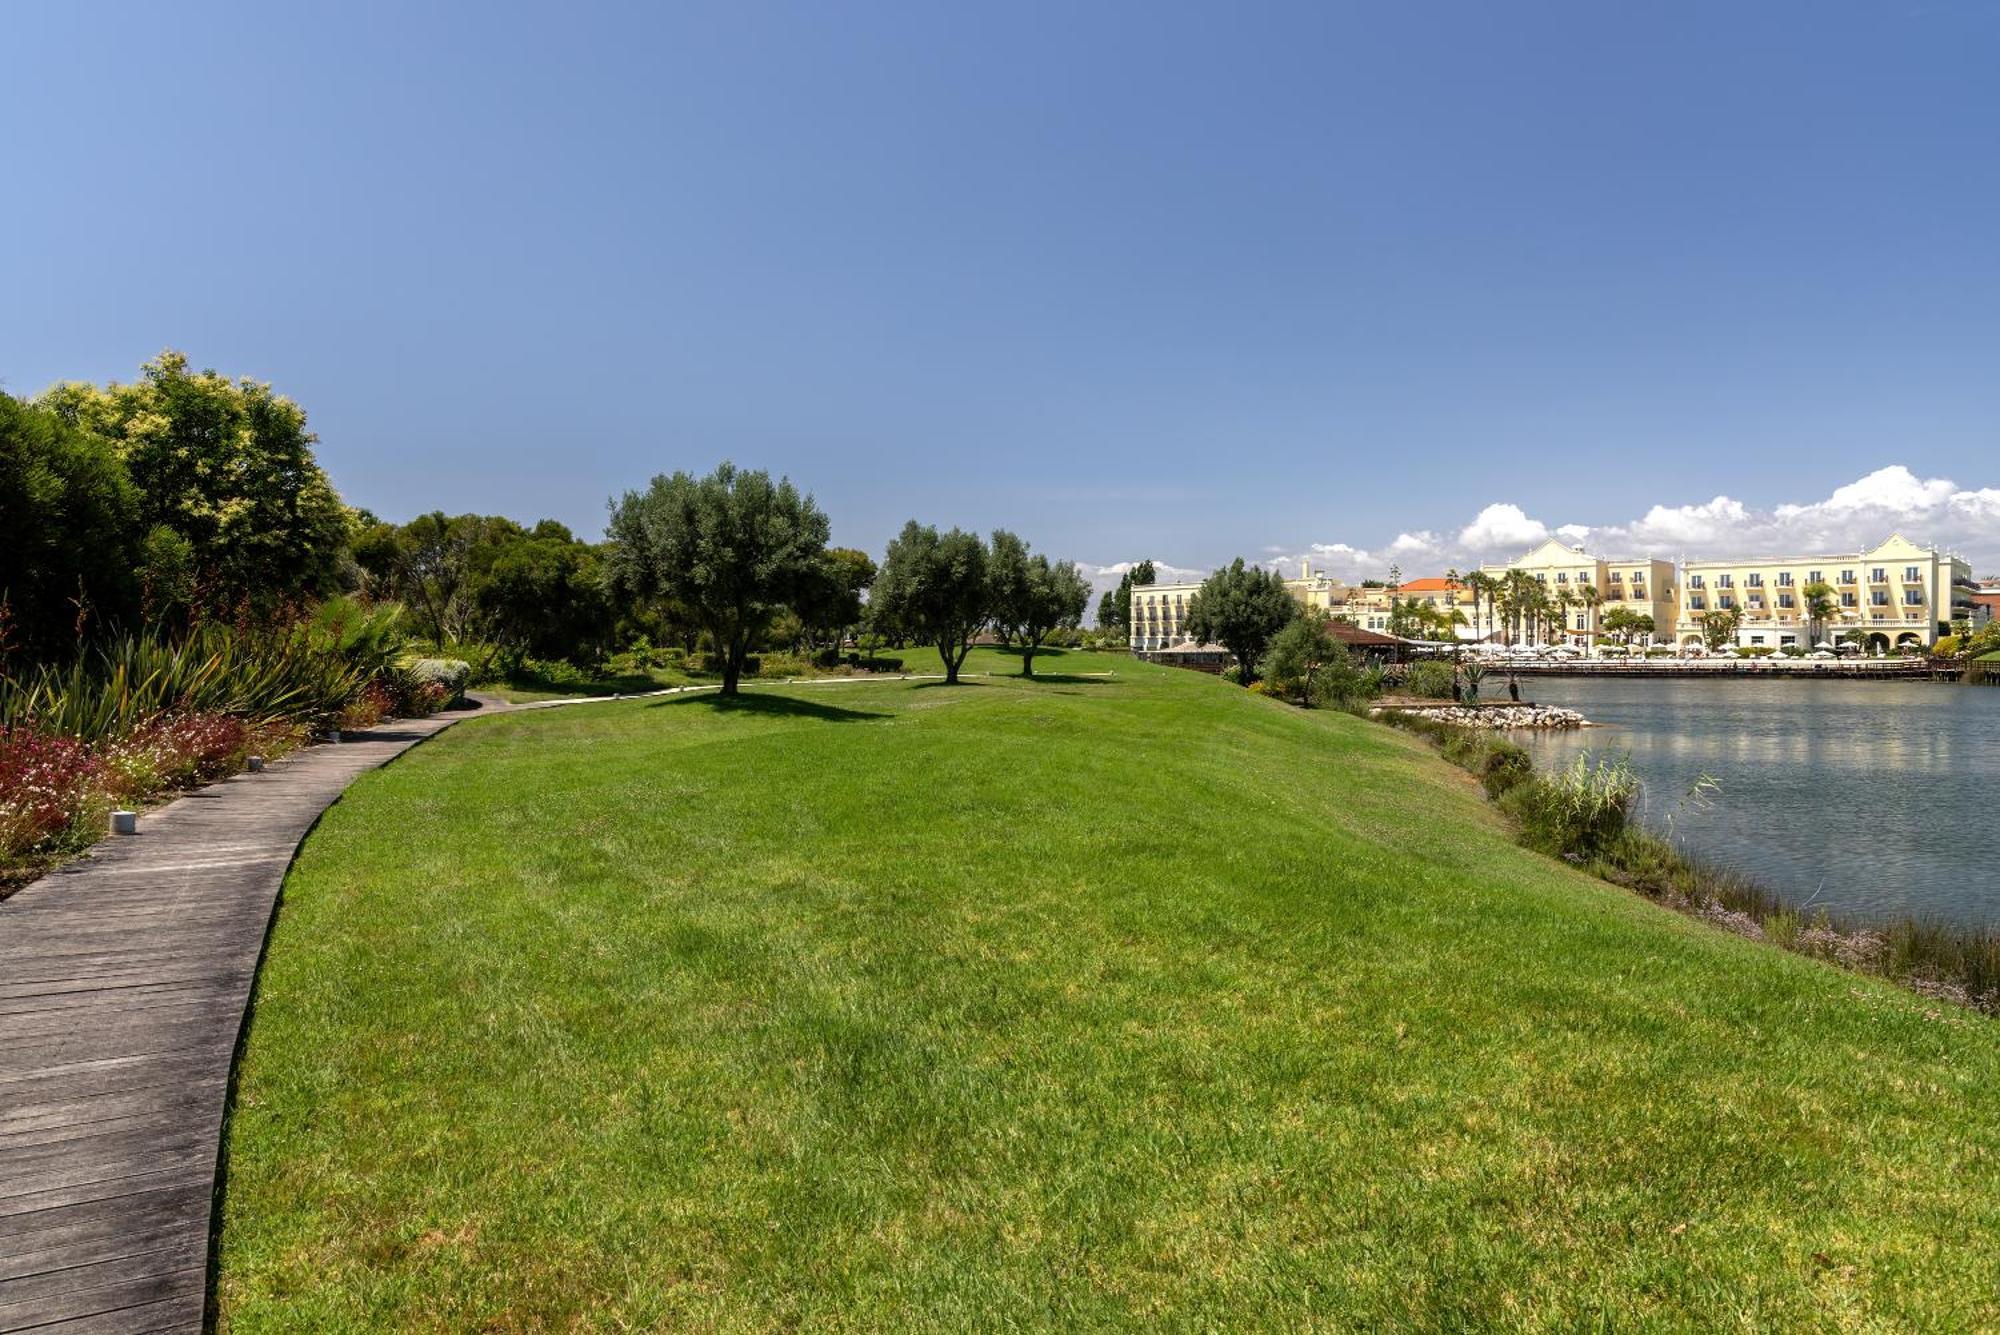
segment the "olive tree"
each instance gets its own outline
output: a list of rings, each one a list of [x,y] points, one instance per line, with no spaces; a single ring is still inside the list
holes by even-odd
[[[646,492],[629,492],[612,506],[607,576],[610,588],[627,596],[667,599],[684,606],[710,635],[722,660],[724,696],[736,695],[749,644],[822,573],[830,527],[826,515],[786,478],[774,483],[763,471],[740,471],[728,461],[700,480],[685,472],[655,477]]]
[[[871,596],[871,612],[880,625],[893,626],[920,642],[938,647],[948,683],[955,684],[974,635],[989,621],[991,609],[987,549],[977,535],[954,528],[942,535],[933,527],[910,521],[889,545]]]
[[[1078,627],[1088,605],[1089,586],[1071,561],[1052,563],[1043,554],[1030,554],[1026,543],[1002,529],[993,533],[989,563],[990,612],[995,626],[1005,641],[1018,641],[1022,649],[1023,675],[1033,676],[1033,657],[1051,630]]]
[[[1254,679],[1269,642],[1299,614],[1301,604],[1291,595],[1279,573],[1246,566],[1240,556],[1229,566],[1210,575],[1190,603],[1184,626],[1198,640],[1222,644],[1237,660],[1245,684]]]

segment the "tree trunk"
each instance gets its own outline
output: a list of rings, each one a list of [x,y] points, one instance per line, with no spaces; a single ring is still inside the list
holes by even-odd
[[[947,685],[957,684],[959,666],[963,658],[957,651],[957,646],[951,638],[941,637],[938,645],[945,669],[945,681]]]
[[[1039,640],[1024,635],[1022,639],[1023,657],[1023,675],[1030,678],[1034,676],[1032,664],[1034,655],[1039,645]]]
[[[724,657],[723,682],[720,694],[726,696],[735,696],[739,694],[738,688],[745,657],[745,644],[742,637],[737,637],[730,642]]]

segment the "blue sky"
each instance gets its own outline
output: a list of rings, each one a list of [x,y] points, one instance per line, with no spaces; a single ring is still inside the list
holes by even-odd
[[[1964,548],[2000,572],[2000,6],[1964,4],[889,5],[8,7],[8,77],[0,86],[10,202],[0,213],[0,385],[29,394],[58,379],[127,377],[160,347],[273,383],[305,404],[346,497],[394,518],[434,507],[559,518],[594,536],[608,497],[659,472],[735,461],[788,473],[821,497],[841,541],[877,550],[904,518],[1019,530],[1039,547],[1103,568],[1143,555],[1196,570],[1240,554],[1420,571],[1568,527],[1597,544],[1684,549],[1874,538],[1888,524]]]

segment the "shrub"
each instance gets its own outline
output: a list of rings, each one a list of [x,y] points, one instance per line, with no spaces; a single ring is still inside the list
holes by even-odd
[[[342,731],[360,731],[372,728],[394,712],[395,696],[380,680],[369,684],[336,718],[335,726]]]
[[[246,752],[251,730],[240,718],[212,713],[185,713],[157,717],[103,748],[108,791],[119,800],[142,801],[163,791],[206,783],[235,771]]]
[[[471,665],[464,660],[445,658],[421,658],[407,665],[407,672],[412,676],[417,687],[434,686],[442,690],[444,703],[457,704],[461,702],[472,675]]]
[[[1497,738],[1489,738],[1478,772],[1487,797],[1497,799],[1510,790],[1533,777],[1533,763],[1529,753],[1517,743]]]
[[[849,665],[861,671],[876,672],[899,672],[903,670],[904,660],[897,656],[865,655],[856,653],[848,656]]]
[[[1739,649],[1739,656],[1746,658],[1763,658],[1771,656],[1775,651],[1769,646],[1747,646]]]
[[[796,654],[781,652],[746,657],[745,672],[752,672],[751,663],[756,662],[756,675],[778,679],[812,675],[812,664],[805,658]]]
[[[1586,752],[1564,769],[1548,777],[1516,782],[1501,796],[1502,807],[1519,822],[1524,843],[1547,853],[1582,858],[1593,856],[1607,849],[1624,832],[1639,791],[1639,782],[1627,758],[1594,757]]]
[[[102,806],[98,794],[104,764],[80,740],[28,728],[15,727],[0,731],[0,860],[12,861],[26,854],[82,840]]]
[[[1405,688],[1411,694],[1426,698],[1451,698],[1456,674],[1454,665],[1447,661],[1432,659],[1411,663],[1405,678]]]

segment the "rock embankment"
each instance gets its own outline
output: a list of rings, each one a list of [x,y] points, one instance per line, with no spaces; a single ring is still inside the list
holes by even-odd
[[[1469,707],[1453,705],[1409,709],[1401,712],[1457,726],[1492,729],[1562,729],[1588,726],[1588,720],[1577,711],[1555,707],[1527,705],[1508,705],[1488,707]]]

